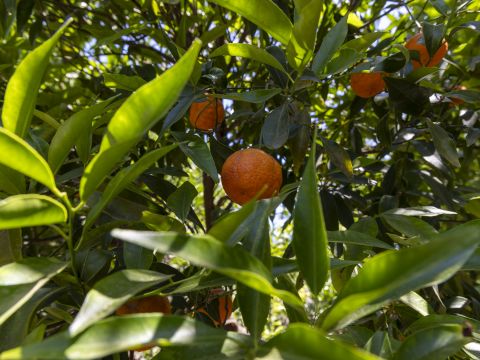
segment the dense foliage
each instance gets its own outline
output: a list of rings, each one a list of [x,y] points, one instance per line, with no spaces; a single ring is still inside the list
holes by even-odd
[[[152,353],[155,359],[456,359],[479,358],[480,290],[477,273],[480,269],[480,171],[479,157],[480,61],[480,4],[475,1],[439,0],[420,1],[244,0],[153,0],[59,1],[7,0],[0,2],[0,87],[2,106],[0,137],[0,359],[129,359],[129,350],[160,345]],[[258,147],[275,158],[282,167],[282,189],[274,197],[237,206],[224,194],[220,174],[225,160],[237,150]],[[223,100],[225,115],[212,132],[192,128],[188,110],[207,96]],[[160,299],[162,307],[155,310],[154,299]],[[227,320],[234,309],[237,320]],[[271,325],[280,317],[281,327]]]

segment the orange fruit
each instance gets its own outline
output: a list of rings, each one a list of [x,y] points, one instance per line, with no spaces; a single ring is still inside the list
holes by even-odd
[[[116,315],[120,316],[130,314],[146,313],[159,312],[166,314],[171,314],[171,306],[167,298],[162,296],[156,295],[146,297],[129,301],[123,305],[119,307],[116,311]],[[132,350],[137,351],[146,351],[157,345],[153,342],[152,344],[132,349]]]
[[[259,149],[250,148],[235,152],[227,158],[222,168],[221,175],[222,184],[225,191],[229,198],[234,202],[241,205],[247,202],[258,195],[260,199],[269,198],[277,194],[282,184],[282,170],[280,164],[270,155]]]
[[[361,72],[357,73],[352,73],[350,78],[350,82],[353,92],[360,97],[365,98],[369,98],[374,96],[381,92],[385,89],[385,83],[381,72],[362,73]]]
[[[442,60],[446,54],[448,50],[448,43],[444,40],[438,49],[431,58],[426,47],[424,38],[423,33],[419,33],[409,39],[405,45],[406,48],[411,51],[417,51],[418,53],[419,60],[412,60],[413,68],[416,69],[423,66],[428,67],[433,67],[439,64]]]
[[[233,304],[231,295],[226,295],[220,296],[225,292],[221,289],[214,289],[210,291],[211,296],[212,295],[216,297],[211,300],[207,301],[206,305],[202,307],[197,310],[197,315],[201,314],[205,316],[212,322],[215,327],[223,327],[232,314]]]
[[[218,125],[224,121],[225,114],[223,105],[221,99],[214,98],[213,96],[209,95],[206,99],[200,102],[193,102],[190,108],[189,115],[190,124],[195,128],[200,130],[207,131],[213,130]]]

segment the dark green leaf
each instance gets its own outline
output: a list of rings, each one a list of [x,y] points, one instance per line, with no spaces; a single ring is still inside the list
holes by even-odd
[[[314,134],[310,155],[301,180],[295,204],[293,225],[294,224],[292,244],[294,248],[298,265],[303,276],[311,291],[316,295],[320,292],[328,276],[329,264],[327,254],[328,239],[323,214],[322,206],[317,186],[318,181],[315,164],[315,140],[316,136]]]

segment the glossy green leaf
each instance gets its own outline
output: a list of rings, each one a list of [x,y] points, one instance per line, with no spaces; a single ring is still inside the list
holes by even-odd
[[[237,14],[239,14],[260,27],[277,40],[286,45],[289,42],[292,32],[293,25],[292,24],[284,12],[271,0],[258,0],[254,2],[247,0],[208,0],[228,9]]]
[[[17,67],[14,74],[10,79],[7,85],[2,112],[2,121],[5,128],[18,135],[22,138],[25,137],[31,121],[42,79],[49,62],[49,58],[55,46],[66,28],[74,19],[70,18],[59,29],[52,37],[27,55]]]
[[[132,182],[162,157],[179,145],[173,144],[155,150],[148,153],[141,157],[137,162],[130,166],[119,171],[107,185],[99,201],[91,209],[87,216],[83,230],[84,233],[92,226],[94,222],[112,199],[114,198]],[[80,242],[77,246],[77,249],[80,245]]]
[[[382,214],[381,216],[389,225],[402,234],[410,237],[419,236],[428,240],[429,238],[434,236],[438,233],[435,228],[428,223],[420,219],[414,217],[401,215],[389,214]]]
[[[235,44],[231,43],[229,44],[225,44],[218,48],[213,51],[210,55],[210,57],[223,56],[227,55],[241,57],[251,59],[270,66],[283,72],[286,72],[285,68],[278,61],[275,57],[270,54],[265,50],[249,44]]]
[[[416,206],[418,207],[400,208],[396,208],[386,211],[382,214],[390,214],[397,215],[412,216],[429,217],[433,217],[441,215],[456,215],[456,212],[439,208],[432,206]]]
[[[363,56],[357,51],[353,49],[349,48],[342,48],[335,57],[331,58],[331,59],[327,64],[326,68],[325,73],[329,75],[333,75],[341,72],[347,69],[362,59]]]
[[[19,346],[26,341],[30,326],[38,308],[43,304],[56,295],[58,295],[64,289],[60,288],[49,288],[45,287],[40,289],[19,309],[6,321],[0,327],[0,351],[4,351]]]
[[[308,63],[312,58],[315,47],[318,23],[323,6],[323,1],[317,0],[312,0],[308,1],[295,1],[295,10],[297,14],[291,38],[287,46],[287,57],[290,65],[296,69],[301,71]]]
[[[111,171],[119,160],[129,151],[130,147],[137,143],[146,132],[160,119],[164,116],[177,99],[183,88],[190,78],[202,43],[197,39],[191,47],[173,67],[166,71],[160,76],[141,87],[126,100],[111,119],[101,143],[99,152],[92,160],[87,167],[80,183],[80,197],[85,202]]]
[[[264,265],[256,258],[252,256],[240,247],[227,247],[221,242],[207,235],[201,236],[192,236],[185,234],[181,234],[170,232],[157,232],[139,231],[115,229],[111,232],[112,236],[163,253],[167,253],[174,254],[187,260],[199,266],[202,266],[232,278],[254,289],[266,294],[276,296],[287,302],[293,306],[302,306],[300,301],[290,293],[276,289],[272,285],[272,275]]]
[[[72,147],[77,143],[79,138],[84,137],[89,137],[93,118],[103,113],[105,109],[116,98],[112,98],[101,102],[83,110],[77,112],[70,117],[59,127],[51,141],[48,153],[48,162],[53,172],[56,173],[64,161]]]
[[[150,269],[153,261],[154,255],[152,251],[148,249],[129,243],[125,243],[123,247],[123,259],[128,270],[129,269]]]
[[[254,103],[262,103],[268,100],[278,94],[283,90],[279,88],[273,88],[271,89],[267,89],[253,90],[246,92],[230,93],[220,94],[216,94],[215,97],[234,100],[236,101],[240,101]]]
[[[249,203],[243,205],[241,209],[230,213],[217,220],[217,222],[212,226],[208,232],[209,235],[224,243],[227,243],[231,237],[250,215],[255,208],[255,200],[247,202]]]
[[[272,210],[271,201],[259,201],[255,210],[245,222],[249,229],[246,235],[242,241],[243,247],[251,254],[261,260],[267,269],[271,270],[272,264],[270,246],[269,222],[268,217]],[[270,308],[270,298],[271,297],[238,283],[236,301],[237,299],[242,315],[242,319],[250,334],[255,339],[259,339],[266,324]]]
[[[62,332],[51,337],[40,343],[28,345],[10,350],[0,354],[0,360],[11,360],[20,359],[24,360],[73,359],[78,360],[97,359],[144,345],[159,343],[162,347],[187,345],[191,346],[200,345],[207,346],[216,344],[220,346],[230,336],[226,331],[210,327],[204,324],[185,317],[159,314],[140,314],[109,318],[97,322],[76,338],[72,339],[67,332]],[[243,337],[244,341],[248,341],[248,337]]]
[[[425,316],[429,315],[433,311],[428,303],[425,299],[415,292],[412,291],[407,294],[400,297],[400,301],[407,305],[416,311],[423,316]]]
[[[180,220],[185,221],[190,210],[193,201],[198,194],[198,192],[194,186],[190,182],[186,181],[171,194],[170,195],[167,200],[167,204],[174,212]]]
[[[0,164],[4,165],[25,175],[30,177],[46,186],[55,193],[58,194],[59,192],[56,188],[54,177],[46,161],[34,148],[21,138],[8,130],[4,128],[0,128],[0,152],[2,155],[0,158]]]
[[[25,180],[23,176],[19,173],[6,166],[0,164],[0,191],[13,195],[14,194],[25,193]]]
[[[145,270],[130,270],[121,270],[103,278],[93,286],[93,287],[88,293],[77,316],[69,328],[69,333],[73,336],[77,335],[90,326],[100,320],[109,315],[136,294],[157,284],[168,279],[171,275],[164,275],[153,271]]]
[[[147,82],[142,78],[138,76],[130,76],[122,74],[112,74],[107,73],[103,74],[105,86],[129,91],[134,91],[145,84]]]
[[[290,325],[286,331],[275,337],[263,346],[265,354],[264,356],[258,356],[259,359],[269,360],[280,359],[290,360],[301,359],[358,360],[380,360],[381,358],[362,350],[337,340],[330,340],[327,335],[320,330],[309,326],[305,324],[296,323]]]
[[[460,167],[461,165],[459,160],[459,156],[457,152],[455,142],[445,130],[440,126],[434,123],[427,119],[427,124],[434,143],[436,149],[442,157],[446,159],[452,166],[456,167]]]
[[[387,33],[381,32],[371,32],[363,35],[347,42],[341,47],[346,48],[348,48],[356,50],[358,52],[362,52],[367,50],[369,46],[384,35]]]
[[[350,230],[343,231],[327,231],[328,237],[328,242],[351,244],[374,247],[386,249],[392,249],[392,246],[367,234],[356,231]]]
[[[180,148],[184,153],[188,157],[201,169],[211,177],[215,182],[219,182],[219,179],[217,169],[208,145],[205,143],[201,137],[195,135],[176,132],[171,134],[180,142]]]
[[[444,96],[452,98],[460,99],[468,103],[474,104],[479,102],[480,100],[480,91],[476,90],[454,90],[444,94]]]
[[[480,322],[478,320],[463,316],[464,315],[440,314],[430,314],[430,315],[422,317],[418,319],[414,322],[407,328],[407,332],[411,334],[429,329],[436,328],[442,325],[449,325],[454,324],[465,326],[469,323],[469,324],[474,326],[474,328],[478,328],[480,326]]]
[[[328,239],[324,219],[322,207],[317,185],[318,181],[315,163],[315,139],[316,135],[312,144],[310,155],[300,183],[294,209],[293,232],[293,238],[292,242],[295,252],[298,266],[305,280],[313,294],[317,295],[321,290],[327,279],[329,267],[329,262],[327,254]]]
[[[406,338],[392,358],[394,360],[430,360],[445,359],[453,355],[462,349],[464,345],[472,340],[463,335],[463,326],[455,324],[441,324],[436,327],[417,332]]]
[[[67,218],[67,211],[63,205],[57,201],[45,195],[33,194],[21,194],[8,197],[0,201],[0,230],[11,229],[59,223],[66,222]]]
[[[348,179],[353,180],[353,168],[351,159],[347,151],[342,147],[333,141],[327,139],[321,138],[324,145],[325,150],[327,153],[331,161]]]
[[[347,22],[347,18],[345,15],[326,35],[323,40],[319,49],[313,60],[312,65],[312,69],[317,76],[323,73],[323,69],[327,63],[341,46],[346,37],[348,30]]]
[[[288,140],[290,123],[289,108],[289,103],[285,103],[280,106],[272,110],[266,117],[261,131],[263,143],[270,149],[277,149],[283,146],[286,142]]]
[[[0,249],[3,249],[0,253],[0,266],[16,261],[19,261],[22,257],[22,244],[23,242],[21,229],[12,229],[10,230],[4,230],[0,231]]]
[[[338,301],[333,306],[327,314],[321,326],[326,329],[345,326],[359,318],[379,308],[382,304],[423,287],[443,282],[456,273],[469,258],[479,243],[477,234],[480,227],[480,221],[476,220],[456,227],[446,232],[439,234],[432,238],[430,242],[423,245],[397,250],[386,251],[368,260],[358,274],[347,282],[338,297]]]
[[[53,258],[42,257],[44,258],[27,258],[0,267],[0,325],[2,324],[19,309],[41,288],[54,276],[62,271],[68,265]]]

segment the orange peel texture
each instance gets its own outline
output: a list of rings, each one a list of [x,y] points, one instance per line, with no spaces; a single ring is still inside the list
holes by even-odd
[[[210,131],[216,128],[220,124],[224,121],[225,113],[223,105],[221,99],[214,98],[213,96],[209,95],[204,101],[198,102],[193,102],[190,108],[189,115],[189,119],[191,126],[199,130],[206,131]]]
[[[259,199],[270,198],[278,193],[282,184],[282,169],[280,165],[272,156],[261,150],[253,148],[238,151],[229,156],[222,167],[221,176],[222,184],[225,191],[229,198],[234,202],[241,205],[247,202],[259,194]]]

